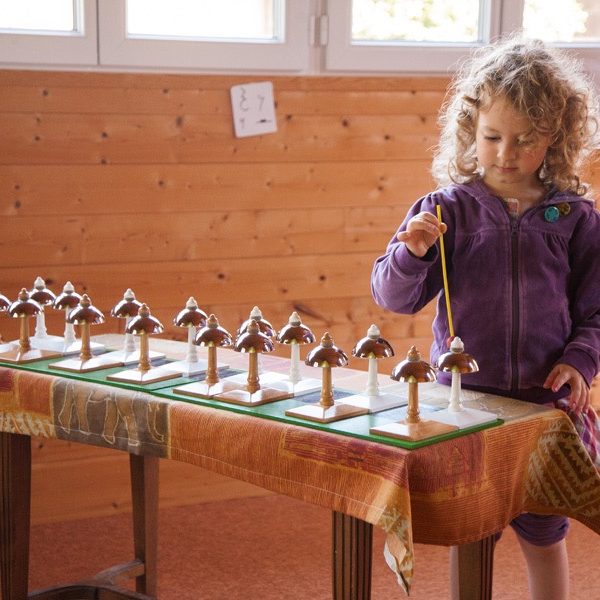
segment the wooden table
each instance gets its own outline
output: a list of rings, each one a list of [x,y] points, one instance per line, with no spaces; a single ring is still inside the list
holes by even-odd
[[[197,403],[175,400],[158,390],[143,392],[24,370],[0,367],[1,553],[1,587],[4,599],[63,598],[145,599],[156,596],[156,537],[159,458],[183,461],[330,509],[333,515],[333,597],[337,600],[369,600],[373,525],[387,531],[386,553],[402,587],[409,588],[413,577],[413,542],[459,546],[459,593],[461,600],[483,600],[491,598],[494,533],[505,527],[513,517],[525,511],[572,516],[600,533],[600,478],[568,418],[561,412],[506,399],[485,396],[474,405],[495,411],[505,424],[412,450],[341,432],[334,426],[323,429],[271,416],[259,418],[245,409],[225,410]],[[31,441],[34,436],[52,437],[129,452],[131,467],[135,547],[133,561],[101,573],[94,581],[31,594],[27,591]],[[363,390],[367,375],[348,369],[337,369],[333,375],[336,388]],[[117,584],[124,576],[136,577],[136,592],[123,592]],[[268,358],[262,369],[287,369],[287,360]],[[227,361],[241,367],[245,359],[232,352]],[[165,345],[182,353],[183,344]]]

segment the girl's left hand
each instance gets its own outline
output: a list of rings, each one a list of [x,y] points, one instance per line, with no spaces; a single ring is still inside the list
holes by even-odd
[[[569,365],[560,363],[553,368],[544,383],[544,388],[552,389],[552,391],[557,391],[565,384],[570,387],[571,392],[567,398],[572,409],[577,412],[585,410],[590,406],[590,396],[589,389],[585,380],[578,370]]]

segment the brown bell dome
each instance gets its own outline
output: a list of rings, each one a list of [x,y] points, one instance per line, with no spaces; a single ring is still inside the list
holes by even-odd
[[[390,357],[394,356],[394,351],[390,344],[385,339],[380,336],[380,330],[376,325],[372,324],[369,329],[366,336],[360,339],[356,344],[352,351],[352,355],[361,358],[375,358],[377,359]]]
[[[56,298],[53,305],[55,309],[71,309],[78,305],[82,299],[81,295],[75,292],[74,287],[70,281],[69,281],[64,284],[63,290]]]
[[[321,337],[320,345],[312,349],[308,354],[305,360],[305,364],[315,367],[315,366],[322,367],[322,366],[337,367],[346,366],[348,363],[348,357],[344,351],[334,345],[333,340],[328,331]]]
[[[105,319],[103,314],[101,311],[91,304],[91,300],[87,294],[83,294],[82,298],[79,304],[70,311],[67,317],[68,322],[76,325],[80,325],[85,323],[90,324],[99,324],[103,323]]]
[[[18,295],[17,300],[11,303],[8,309],[8,314],[14,318],[23,317],[23,316],[27,317],[37,315],[42,309],[39,303],[31,299],[28,291],[24,288],[22,288]]]
[[[286,344],[298,344],[302,345],[312,343],[314,343],[316,338],[310,328],[303,324],[297,312],[294,311],[290,316],[287,324],[281,329],[276,338],[279,343]]]
[[[411,346],[406,359],[397,364],[392,371],[391,378],[397,381],[404,382],[414,382],[421,383],[432,382],[436,380],[435,371],[430,364],[422,360],[420,353],[415,346]]]
[[[227,347],[233,345],[233,338],[229,332],[219,325],[218,319],[212,313],[208,318],[205,325],[198,330],[195,339],[195,344],[199,346],[208,347]]]

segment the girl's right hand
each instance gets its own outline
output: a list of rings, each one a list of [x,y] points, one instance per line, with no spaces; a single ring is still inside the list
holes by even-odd
[[[397,240],[404,242],[411,253],[418,257],[423,257],[431,246],[436,242],[440,235],[446,232],[447,228],[446,224],[440,222],[435,215],[428,212],[421,212],[409,220],[407,224],[406,230],[397,234]]]

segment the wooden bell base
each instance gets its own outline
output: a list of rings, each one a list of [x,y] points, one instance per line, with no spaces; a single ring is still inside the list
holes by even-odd
[[[143,372],[139,369],[134,369],[126,370],[107,376],[106,379],[110,381],[116,381],[128,383],[134,383],[143,385],[180,377],[180,373],[169,371],[168,368],[155,367]]]
[[[49,368],[72,372],[83,373],[115,367],[122,366],[122,362],[115,361],[108,358],[104,355],[93,357],[87,360],[75,359],[76,358],[67,359],[57,363],[50,364]]]
[[[318,404],[308,404],[284,411],[286,415],[315,422],[324,423],[328,423],[356,416],[368,414],[368,409],[340,403],[337,403],[332,406],[325,408]]]
[[[58,357],[62,355],[58,352],[49,351],[33,348],[30,350],[23,352],[20,348],[14,346],[6,352],[2,352],[0,355],[0,361],[12,363],[28,363],[43,359]]]
[[[250,406],[257,406],[268,403],[293,397],[292,393],[279,390],[267,387],[261,388],[254,392],[249,392],[246,386],[239,388],[233,389],[224,381],[225,391],[212,396],[213,399],[239,405]]]
[[[374,413],[402,406],[406,406],[408,402],[408,397],[399,395],[385,393],[381,393],[376,395],[359,394],[340,398],[337,402],[367,409],[369,413]]]
[[[406,420],[370,428],[369,433],[408,441],[417,441],[456,431],[458,427],[430,420],[421,420],[416,423],[409,423]]]

